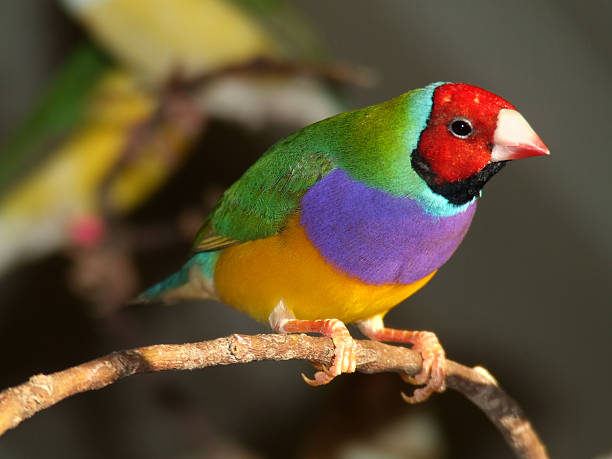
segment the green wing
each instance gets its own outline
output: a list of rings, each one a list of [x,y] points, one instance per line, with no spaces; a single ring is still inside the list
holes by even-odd
[[[283,229],[291,215],[297,211],[302,197],[307,190],[335,167],[331,158],[324,154],[293,151],[283,151],[283,146],[290,142],[282,142],[273,148],[256,162],[245,174],[226,191],[198,233],[193,249],[198,252],[222,249],[236,243],[275,235]]]
[[[50,83],[36,107],[17,130],[0,149],[0,192],[5,190],[28,169],[32,167],[64,136],[80,121],[87,105],[91,91],[110,63],[100,50],[90,43],[84,43],[76,48]]]
[[[320,61],[329,58],[325,45],[309,22],[288,0],[229,0],[241,8],[263,25],[270,35],[274,37],[277,44],[286,57],[315,61]]]

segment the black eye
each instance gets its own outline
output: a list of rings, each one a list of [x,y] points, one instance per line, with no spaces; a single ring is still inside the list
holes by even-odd
[[[455,136],[462,139],[468,138],[472,134],[473,130],[472,124],[469,120],[465,118],[460,117],[452,120],[448,127],[450,132]]]

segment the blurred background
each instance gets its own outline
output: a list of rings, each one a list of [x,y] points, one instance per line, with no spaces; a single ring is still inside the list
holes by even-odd
[[[472,228],[458,252],[427,287],[387,315],[390,327],[435,330],[453,361],[488,367],[511,396],[518,400],[555,458],[596,458],[612,453],[609,412],[612,407],[611,304],[608,282],[612,274],[612,163],[608,138],[612,89],[612,7],[608,1],[422,2],[349,0],[237,1],[184,2],[86,1],[44,2],[24,0],[0,4],[0,98],[0,388],[19,384],[33,374],[60,370],[118,349],[152,344],[197,341],[238,333],[265,333],[269,329],[225,306],[213,302],[122,307],[123,301],[177,268],[188,253],[192,235],[214,201],[271,143],[301,126],[341,110],[374,104],[436,80],[467,82],[493,91],[515,104],[551,150],[551,157],[515,162],[487,186]],[[408,389],[396,375],[343,376],[324,388],[311,389],[300,380],[299,371],[312,372],[305,362],[264,363],[131,377],[99,391],[78,395],[33,417],[0,438],[0,457],[99,458],[293,457],[308,458],[511,458],[510,451],[482,413],[459,395],[450,391],[416,407],[403,404],[398,392]]]

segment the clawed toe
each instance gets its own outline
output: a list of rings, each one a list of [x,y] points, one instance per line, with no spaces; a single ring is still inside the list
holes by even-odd
[[[313,320],[299,320],[292,317],[281,302],[269,318],[272,328],[282,333],[293,333],[310,332],[319,333],[332,339],[334,346],[334,358],[331,366],[327,367],[317,363],[312,364],[319,370],[315,374],[313,380],[302,374],[303,381],[312,386],[317,386],[326,384],[342,373],[350,373],[356,370],[356,343],[348,331],[344,323],[337,319]]]
[[[445,353],[438,339],[434,333],[425,331],[413,331],[393,329],[384,327],[382,314],[358,323],[360,330],[371,339],[412,344],[412,349],[420,353],[422,357],[422,368],[420,373],[416,375],[401,375],[403,380],[414,385],[425,386],[416,389],[411,397],[401,393],[404,400],[410,403],[417,403],[425,400],[435,392],[441,392],[445,390],[446,368],[446,362]]]
[[[412,396],[408,396],[403,393],[401,395],[405,401],[412,404],[422,402],[435,392],[443,392],[446,388],[446,360],[444,351],[435,335],[429,332],[421,332],[414,345],[413,349],[421,352],[423,360],[421,372],[416,376],[401,375],[403,380],[415,385],[424,385],[424,387],[415,389]]]
[[[317,363],[312,363],[319,371],[315,372],[314,379],[307,378],[303,373],[302,377],[306,383],[312,386],[316,386],[323,385],[328,383],[337,376],[343,373],[350,373],[355,371],[356,367],[356,343],[350,335],[341,330],[337,333],[331,333],[335,349],[333,362],[330,367]]]
[[[317,371],[314,376],[314,380],[309,378],[303,373],[301,373],[302,379],[309,385],[313,387],[324,385],[328,383],[336,376],[331,374],[324,371]]]

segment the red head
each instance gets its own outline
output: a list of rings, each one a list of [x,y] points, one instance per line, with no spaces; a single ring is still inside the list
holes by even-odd
[[[506,160],[549,154],[548,149],[523,118],[510,103],[492,93],[471,85],[448,83],[440,86],[434,91],[433,104],[427,125],[421,134],[417,149],[413,155],[413,166],[435,192],[445,195],[450,201],[459,204],[465,202],[477,195],[488,179],[503,166]],[[446,196],[459,192],[459,196]]]

